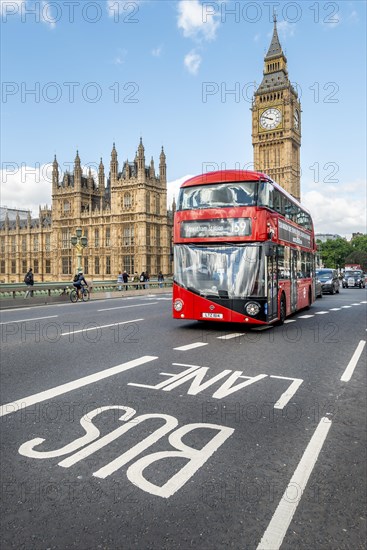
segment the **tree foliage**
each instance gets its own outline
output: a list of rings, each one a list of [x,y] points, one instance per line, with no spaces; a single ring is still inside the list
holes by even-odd
[[[325,242],[317,241],[318,250],[323,266],[331,268],[344,268],[346,264],[360,264],[363,270],[367,271],[367,235],[357,235],[349,242],[343,238],[338,238],[334,240],[328,240]]]

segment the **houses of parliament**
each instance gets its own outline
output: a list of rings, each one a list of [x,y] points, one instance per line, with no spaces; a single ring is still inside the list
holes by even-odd
[[[146,271],[153,275],[161,271],[165,274],[172,274],[172,236],[174,205],[167,211],[167,172],[166,157],[162,146],[157,170],[153,158],[147,166],[144,147],[141,138],[134,161],[125,161],[119,166],[117,150],[113,144],[108,177],[101,158],[97,176],[82,173],[81,160],[77,151],[72,174],[67,172],[60,178],[59,166],[55,155],[52,170],[52,208],[39,208],[39,218],[32,218],[29,212],[3,208],[0,223],[0,282],[22,282],[26,272],[32,267],[36,281],[70,281],[77,267],[77,250],[71,243],[71,238],[79,227],[88,242],[82,254],[82,267],[87,278],[98,280],[115,279],[119,271],[125,270],[130,274]],[[254,169],[268,174],[296,198],[300,198],[301,109],[297,94],[289,81],[286,58],[281,48],[274,16],[274,27],[270,46],[264,60],[263,80],[254,94],[252,105],[252,140],[254,155]]]

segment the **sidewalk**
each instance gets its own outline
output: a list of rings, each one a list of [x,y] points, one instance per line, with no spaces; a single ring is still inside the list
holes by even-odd
[[[0,303],[0,310],[3,310],[17,308],[31,307],[39,305],[46,305],[56,303],[71,303],[68,293],[67,295],[53,296],[35,296],[31,298],[26,298],[18,297],[14,299],[11,298],[7,299],[2,299]],[[160,288],[155,287],[155,288],[125,290],[117,291],[92,291],[90,297],[90,301],[117,298],[122,299],[126,297],[140,296],[156,294],[166,294],[172,292],[172,287]]]

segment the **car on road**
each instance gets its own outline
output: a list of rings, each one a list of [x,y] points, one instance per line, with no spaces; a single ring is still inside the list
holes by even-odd
[[[317,276],[316,275],[315,288],[315,298],[322,298],[322,284],[320,280],[319,280]]]
[[[337,271],[331,268],[323,268],[316,270],[316,279],[320,281],[322,289],[322,293],[328,293],[332,294],[339,293],[340,283]]]
[[[343,288],[355,288],[353,287],[365,288],[366,284],[366,279],[364,273],[360,270],[346,270],[344,273],[342,283]]]

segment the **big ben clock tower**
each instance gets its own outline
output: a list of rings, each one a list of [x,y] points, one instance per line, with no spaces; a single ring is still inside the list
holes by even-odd
[[[300,196],[300,182],[301,108],[297,93],[289,81],[287,67],[287,61],[280,44],[276,24],[276,17],[274,14],[274,31],[269,49],[264,60],[263,80],[254,94],[252,109],[252,142],[254,150],[254,168],[269,175],[287,191],[299,200]]]

